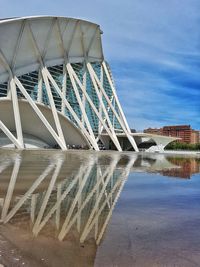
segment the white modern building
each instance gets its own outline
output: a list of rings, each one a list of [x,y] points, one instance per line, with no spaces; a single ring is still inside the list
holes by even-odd
[[[141,140],[141,136],[132,134],[129,127],[117,96],[111,72],[108,64],[104,58],[101,39],[102,32],[99,25],[86,21],[69,18],[44,16],[46,17],[30,17],[5,19],[0,21],[0,147],[13,146],[20,149],[30,147],[53,148],[57,147],[66,150],[71,147],[99,150],[103,148],[121,151],[128,149],[138,151],[138,144]],[[168,138],[168,142],[173,141]]]

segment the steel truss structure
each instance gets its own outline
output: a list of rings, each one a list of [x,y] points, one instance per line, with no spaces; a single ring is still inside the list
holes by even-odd
[[[31,17],[5,20],[0,22],[0,33],[2,37],[0,43],[0,128],[6,137],[15,147],[22,149],[26,147],[25,137],[28,134],[52,147],[56,145],[65,151],[73,142],[67,136],[66,132],[74,138],[75,143],[98,151],[103,145],[107,150],[111,147],[119,151],[123,149],[117,134],[124,134],[134,151],[139,151],[132,135],[116,93],[115,87],[108,63],[104,59],[101,41],[101,31],[99,25],[80,20],[55,17]],[[26,111],[30,114],[29,125],[35,114],[40,124],[38,131],[31,132],[24,118],[25,102],[30,108]],[[6,101],[10,101],[12,114],[6,116],[5,113],[9,113],[5,106],[1,111],[1,104]],[[42,110],[45,106],[51,113],[52,121]],[[109,143],[102,138],[102,133],[107,134],[109,138]],[[13,122],[9,121],[8,116],[13,116]],[[68,131],[63,130],[66,122]],[[40,137],[40,130],[46,133]],[[77,141],[75,135],[81,135]],[[65,121],[61,123],[64,115]]]

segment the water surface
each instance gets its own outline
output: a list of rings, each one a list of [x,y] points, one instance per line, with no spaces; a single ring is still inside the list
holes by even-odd
[[[200,266],[200,233],[199,229],[200,215],[200,158],[193,158],[156,154],[144,154],[109,152],[69,151],[65,152],[55,151],[28,151],[0,150],[0,213],[1,217],[0,230],[0,263],[7,266],[121,266],[151,267],[156,266],[178,266],[185,267]]]

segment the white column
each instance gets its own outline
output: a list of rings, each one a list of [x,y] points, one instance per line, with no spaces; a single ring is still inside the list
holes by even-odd
[[[56,107],[55,106],[54,100],[53,97],[47,75],[46,74],[46,67],[44,68],[42,68],[42,74],[45,84],[46,89],[50,103],[51,108],[52,112],[56,127],[58,135],[61,140],[62,144],[62,148],[63,146],[65,150],[67,149],[66,146],[65,140],[62,129],[59,119]]]
[[[94,87],[99,100],[101,106],[104,114],[108,123],[110,129],[112,133],[114,140],[114,144],[119,151],[122,151],[120,144],[113,127],[108,114],[101,96],[100,93],[99,89],[95,80],[93,73],[94,71],[90,63],[87,63],[87,67],[92,81]],[[90,71],[93,70],[93,72]]]
[[[66,98],[63,94],[61,90],[49,72],[47,68],[46,71],[47,69],[47,74],[50,81],[54,87],[58,94],[65,104],[65,105],[75,120],[82,131],[82,132],[85,136],[89,142],[91,146],[92,147],[93,147],[92,145],[92,141],[91,137],[88,132],[85,128],[83,124],[78,117],[69,103]]]
[[[42,78],[41,69],[39,69],[38,74],[38,86],[37,101],[40,103],[42,103],[42,99],[43,95],[42,88],[43,83]]]
[[[116,143],[116,141],[113,135],[113,134],[106,124],[104,120],[100,115],[98,111],[92,101],[87,92],[78,78],[72,67],[70,66],[71,69],[74,77],[78,84],[85,96],[92,109],[98,118],[101,122],[103,126],[107,132],[114,144]],[[120,151],[120,148],[117,149]]]
[[[107,68],[106,63],[103,61],[102,65],[104,69],[106,75],[110,86],[112,90],[112,92],[114,96],[115,100],[120,112],[120,114],[126,127],[129,132],[130,132],[130,129],[124,114],[120,103],[118,97],[116,93],[116,91],[111,78],[109,74],[109,72]]]
[[[95,137],[91,126],[86,113],[84,107],[83,108],[81,97],[80,97],[76,83],[72,75],[72,74],[71,70],[69,66],[70,65],[68,62],[67,67],[68,73],[74,90],[79,106],[82,113],[83,118],[89,132],[91,137],[92,143],[96,151],[100,150],[99,149],[95,139]]]
[[[86,90],[87,76],[86,67],[85,69],[85,64],[84,62],[84,67],[83,82],[83,86],[85,89]],[[82,103],[84,110],[86,106],[86,99],[84,94],[82,94]],[[83,118],[84,119],[82,115],[82,122],[84,121]]]
[[[63,76],[62,91],[63,95],[66,97],[67,82],[67,77],[66,66],[64,62],[63,67]],[[65,111],[65,104],[63,100],[62,101],[62,114],[66,116]]]
[[[101,85],[101,84],[97,76],[92,68],[90,63],[88,63],[89,66],[94,76],[97,83],[102,91],[102,92],[108,103],[108,104],[112,110],[116,117],[123,130],[132,146],[137,153],[139,151],[136,143],[134,139],[131,135],[131,132],[129,128],[124,115],[121,107],[119,102],[113,85],[110,77],[107,76],[108,79],[116,101],[116,103],[118,106],[120,113],[122,112],[123,118],[124,118],[122,122],[119,116],[113,106],[104,89]],[[108,74],[107,72],[106,76]],[[125,122],[124,120],[125,118]],[[119,106],[118,104],[119,103]]]
[[[20,114],[19,106],[18,101],[16,87],[13,77],[11,77],[10,82],[11,95],[13,107],[14,116],[16,129],[17,137],[18,141],[20,144],[21,148],[24,148],[23,136],[22,132],[22,128]]]
[[[103,74],[103,69],[101,65],[101,75],[100,80],[103,87],[103,77],[104,79]],[[98,132],[99,130],[99,136],[102,131],[102,127],[103,128],[101,123],[99,120],[99,127]],[[99,112],[102,117],[102,107],[103,106],[99,105]],[[102,93],[100,90],[100,96],[102,99]]]
[[[35,112],[40,119],[43,123],[49,132],[58,144],[63,150],[66,150],[66,147],[64,146],[62,141],[54,130],[49,123],[40,110],[30,96],[27,92],[23,85],[21,83],[15,75],[15,82],[22,93],[25,97],[28,102]]]
[[[21,149],[22,147],[20,143],[19,142],[15,137],[10,131],[4,124],[0,119],[0,128],[5,134],[12,142],[18,149]]]

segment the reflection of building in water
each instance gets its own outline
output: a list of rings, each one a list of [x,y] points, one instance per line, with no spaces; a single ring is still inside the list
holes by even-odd
[[[166,176],[170,176],[184,178],[190,178],[191,176],[192,175],[200,172],[200,162],[198,159],[192,158],[167,158],[170,162],[178,166],[180,166],[180,168],[173,168],[165,170],[162,171],[162,175]]]
[[[153,173],[159,173],[165,176],[184,178],[190,178],[192,175],[200,172],[200,159],[198,158],[186,158],[169,157],[163,154],[154,154],[148,155],[144,154],[144,155],[140,154],[142,155],[138,155],[133,165],[131,170],[135,172],[141,172],[141,171]]]
[[[130,171],[156,171],[165,175],[166,170],[182,164],[180,160],[168,159],[164,155],[156,154],[147,156],[130,153],[101,152],[103,153],[73,151],[68,152],[50,151],[21,151],[23,152],[0,150],[0,210],[1,214],[0,235],[1,260],[6,253],[12,255],[10,260],[5,262],[5,266],[21,266],[23,261],[32,267],[37,266],[93,266],[97,248],[102,239],[118,198]],[[14,258],[20,259],[19,265],[12,262]]]
[[[74,266],[93,266],[93,261],[96,253],[96,249],[102,238],[116,202],[123,187],[125,180],[129,173],[130,169],[134,162],[135,158],[126,157],[124,168],[117,168],[120,161],[120,154],[108,155],[103,157],[97,154],[89,154],[88,152],[86,157],[82,156],[79,158],[76,153],[58,153],[50,155],[45,152],[38,157],[37,151],[32,154],[27,151],[20,154],[15,153],[10,155],[6,152],[2,155],[0,165],[0,176],[2,183],[0,195],[1,197],[1,226],[0,231],[9,242],[25,253],[26,257],[35,258],[31,266],[37,266],[37,260],[47,257],[49,261],[54,261],[54,266]],[[70,257],[69,253],[76,253]]]
[[[133,171],[135,172],[139,171],[139,172],[143,171],[148,172],[158,172],[164,170],[169,170],[173,168],[176,168],[177,166],[169,161],[167,159],[164,154],[153,154],[149,155],[145,154],[137,157],[137,159],[134,164],[132,168]]]

